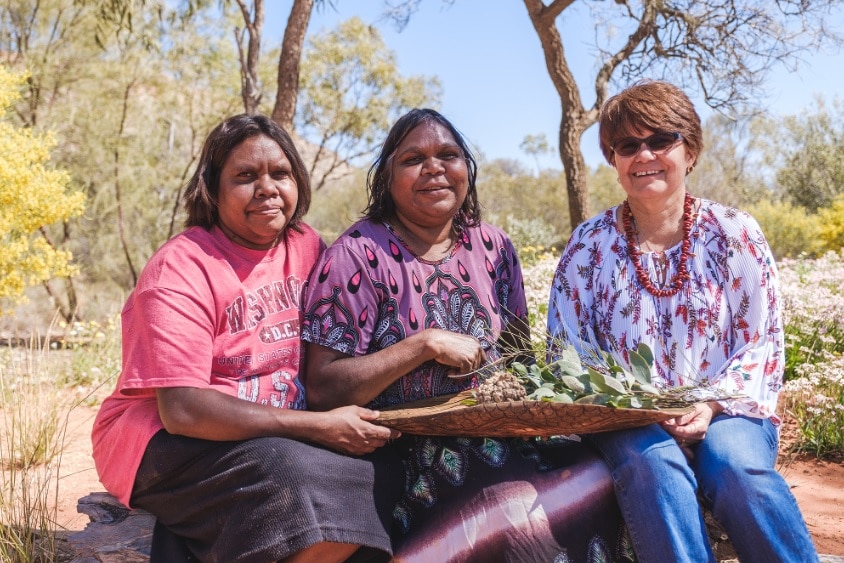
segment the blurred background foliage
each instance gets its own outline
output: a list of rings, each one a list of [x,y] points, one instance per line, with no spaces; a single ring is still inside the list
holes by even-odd
[[[85,214],[45,227],[33,236],[48,238],[57,250],[72,252],[75,275],[45,281],[25,292],[31,299],[0,320],[0,331],[30,333],[37,319],[50,320],[57,309],[66,322],[105,319],[119,310],[148,258],[163,242],[181,230],[184,217],[180,204],[182,189],[196,162],[204,135],[223,118],[243,111],[240,55],[231,30],[243,25],[242,15],[226,2],[140,3],[133,13],[131,33],[98,17],[98,2],[42,0],[36,2],[10,1],[0,6],[0,63],[11,72],[29,74],[18,99],[3,119],[14,126],[52,134],[56,142],[49,165],[69,175],[68,189],[86,195]],[[844,246],[844,117],[841,100],[817,98],[814,105],[798,115],[756,115],[737,121],[716,113],[705,122],[705,150],[688,181],[691,193],[745,209],[758,219],[778,258],[816,257]],[[298,102],[293,131],[311,168],[315,195],[307,220],[330,242],[358,217],[366,202],[365,178],[369,163],[392,122],[411,106],[439,107],[443,90],[436,77],[401,75],[394,55],[375,29],[352,17],[334,29],[308,37],[303,46]],[[520,146],[524,153],[509,159],[486,160],[482,147],[476,147],[480,165],[478,184],[485,219],[505,229],[526,258],[549,249],[562,249],[571,231],[563,170],[539,168],[537,155],[557,150],[543,135],[529,135]],[[620,202],[623,196],[612,168],[602,164],[588,171],[589,207],[596,212]],[[257,73],[266,85],[276,82],[279,48],[262,55]],[[276,94],[266,88],[259,97],[258,112],[271,114]]]

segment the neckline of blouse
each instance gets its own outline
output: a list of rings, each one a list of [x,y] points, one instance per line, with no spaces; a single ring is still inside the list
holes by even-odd
[[[702,210],[704,206],[703,202],[700,198],[696,198],[690,234],[690,242],[694,243],[697,234],[700,227]],[[680,240],[671,246],[660,251],[646,250],[642,249],[637,239],[635,242],[642,255],[652,258],[661,254],[665,256],[672,255],[680,251],[683,241],[682,236]],[[613,214],[613,226],[617,236],[621,237],[626,243],[627,237],[619,217],[623,203],[612,208]]]
[[[462,245],[463,239],[463,234],[459,233],[444,257],[437,260],[429,260],[422,257],[415,253],[394,227],[388,221],[382,221],[383,225],[410,254],[417,261],[424,264],[436,266],[450,261]]]

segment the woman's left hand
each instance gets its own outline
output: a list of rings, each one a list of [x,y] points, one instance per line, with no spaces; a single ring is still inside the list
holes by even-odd
[[[694,410],[687,414],[662,422],[661,425],[671,436],[675,438],[680,446],[692,445],[703,440],[713,417],[721,412],[723,409],[719,403],[715,402],[709,402],[707,403],[698,403],[694,405]]]

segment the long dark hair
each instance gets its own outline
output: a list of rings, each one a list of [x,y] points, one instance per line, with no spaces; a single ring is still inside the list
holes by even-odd
[[[187,212],[186,227],[199,226],[209,229],[219,223],[218,200],[220,174],[231,151],[245,140],[260,135],[264,135],[274,140],[282,150],[290,162],[293,176],[297,184],[298,196],[297,206],[288,225],[298,231],[298,223],[308,211],[311,199],[311,187],[307,169],[290,136],[283,128],[266,116],[249,114],[241,114],[229,118],[217,125],[206,138],[196,170],[187,184],[183,198],[184,206]]]
[[[368,204],[363,213],[364,218],[374,221],[385,221],[395,214],[395,204],[390,193],[391,165],[396,149],[410,132],[422,123],[435,122],[449,130],[462,152],[468,169],[468,188],[466,197],[455,218],[455,222],[458,227],[472,226],[478,224],[481,218],[480,206],[477,195],[476,181],[477,175],[477,163],[464,138],[451,122],[435,110],[424,108],[417,108],[411,110],[398,119],[389,132],[374,163],[369,169],[367,177]]]

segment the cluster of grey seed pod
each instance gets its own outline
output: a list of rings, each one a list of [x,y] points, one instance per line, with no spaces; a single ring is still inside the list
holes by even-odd
[[[525,388],[516,376],[509,371],[499,370],[483,380],[475,391],[475,395],[478,403],[493,402],[517,401],[526,399],[527,394]]]

